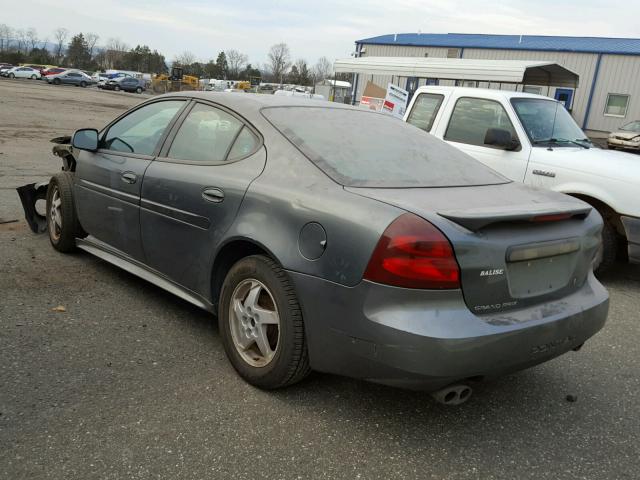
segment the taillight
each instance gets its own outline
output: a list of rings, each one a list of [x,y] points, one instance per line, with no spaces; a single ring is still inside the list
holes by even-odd
[[[364,275],[365,279],[375,282],[400,287],[422,289],[452,289],[460,287],[459,268],[450,242],[434,225],[413,214],[407,213],[400,216],[389,225],[380,239],[372,255]]]

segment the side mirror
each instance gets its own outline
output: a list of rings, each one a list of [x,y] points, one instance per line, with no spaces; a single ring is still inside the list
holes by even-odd
[[[507,150],[517,150],[521,144],[517,140],[512,138],[511,133],[507,130],[496,128],[489,128],[486,132],[484,142],[485,145],[490,145]]]
[[[86,128],[88,129],[80,129],[75,132],[72,138],[72,146],[77,149],[91,151],[96,151],[98,148],[98,131],[95,129]]]

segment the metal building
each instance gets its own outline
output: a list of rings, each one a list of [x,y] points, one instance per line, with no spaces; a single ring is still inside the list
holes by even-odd
[[[460,85],[487,88],[522,89],[527,92],[547,95],[564,102],[578,123],[586,130],[609,132],[630,121],[640,119],[640,39],[620,38],[465,34],[430,34],[409,33],[384,35],[356,41],[356,56],[387,57],[422,57],[500,60],[545,60],[555,62],[578,74],[580,79],[578,88],[499,85],[473,81],[457,81]],[[355,94],[358,100],[367,81],[371,80],[378,85],[385,87],[389,83],[393,83],[412,92],[419,86],[431,84],[452,85],[456,81],[411,77],[371,75],[358,75]]]

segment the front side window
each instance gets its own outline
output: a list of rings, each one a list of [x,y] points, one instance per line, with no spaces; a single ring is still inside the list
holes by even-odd
[[[604,114],[610,116],[615,116],[622,117],[626,116],[627,109],[629,100],[629,95],[621,94],[608,94]]]
[[[236,139],[243,125],[238,119],[226,112],[217,108],[202,104],[197,104],[190,112],[180,127],[172,143],[168,153],[168,157],[174,159],[207,163],[213,163],[225,161],[232,145]]]
[[[498,102],[491,100],[477,98],[461,97],[457,102],[451,115],[444,139],[449,141],[480,146],[492,147],[484,143],[488,129],[499,129],[509,131],[513,140],[518,139],[515,130],[503,106]]]
[[[527,135],[534,146],[545,146],[549,145],[575,147],[575,141],[588,147],[591,143],[561,103],[550,99],[549,100],[532,98],[513,98],[511,102],[518,117]]]
[[[408,117],[407,122],[427,132],[430,132],[434,121],[442,103],[444,97],[443,95],[427,93],[423,93],[418,96]]]
[[[178,100],[170,100],[148,104],[132,112],[112,125],[102,139],[100,148],[113,151],[149,155],[153,154],[157,144],[166,128],[180,108],[184,105],[184,101]]]

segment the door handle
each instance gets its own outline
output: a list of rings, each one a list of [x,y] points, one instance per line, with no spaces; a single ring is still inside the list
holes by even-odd
[[[125,183],[131,184],[135,184],[137,180],[137,176],[132,172],[126,172],[122,173],[121,178]]]
[[[211,187],[204,189],[202,193],[202,197],[209,202],[218,203],[222,202],[224,199],[224,192],[218,188]]]
[[[532,174],[537,175],[544,176],[548,177],[555,178],[556,175],[555,172],[551,171],[546,171],[535,169],[532,172]]]

